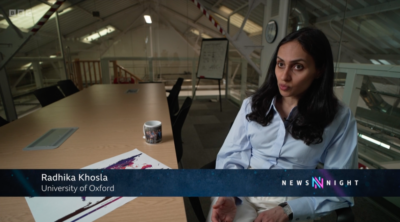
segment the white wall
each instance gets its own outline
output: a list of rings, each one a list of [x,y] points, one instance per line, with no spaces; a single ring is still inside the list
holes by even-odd
[[[102,57],[150,57],[150,48],[149,25],[143,25],[129,31],[124,34],[115,34],[112,40],[108,40],[107,43],[110,47],[105,51],[100,46],[94,47],[99,50],[86,51],[80,53],[75,57],[81,60],[99,60],[102,49],[104,53]],[[162,23],[158,24],[153,22],[152,27],[153,58],[162,57],[174,58],[189,57],[198,57],[198,56],[182,37],[172,28]],[[183,61],[153,61],[153,69],[155,74],[162,73],[162,74],[171,73],[181,73],[192,70],[191,62]],[[148,73],[148,62],[144,61],[135,61],[119,60],[118,64],[139,77],[142,77]]]

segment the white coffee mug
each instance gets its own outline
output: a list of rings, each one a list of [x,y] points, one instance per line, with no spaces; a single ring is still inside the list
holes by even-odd
[[[143,128],[144,137],[147,143],[153,144],[161,142],[162,138],[162,126],[161,122],[156,120],[151,120],[153,121],[148,121],[144,123]]]

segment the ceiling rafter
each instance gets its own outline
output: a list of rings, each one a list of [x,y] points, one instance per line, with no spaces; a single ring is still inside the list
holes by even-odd
[[[398,9],[400,9],[400,1],[391,1],[393,2],[388,2],[376,5],[374,5],[364,8],[354,10],[350,11],[347,11],[345,15],[346,19],[360,16],[365,15],[374,14],[382,12],[390,11]],[[321,23],[328,22],[332,20],[339,20],[343,19],[344,13],[339,13],[335,14],[322,17],[316,19],[316,24]]]
[[[219,9],[218,9],[214,7],[213,9],[213,5],[209,4],[210,3],[205,2],[202,0],[197,0],[202,6],[206,8],[210,11],[219,15],[227,19],[228,18],[228,14],[224,12]]]
[[[194,20],[194,24],[198,23],[203,16],[204,16],[202,12],[200,12],[200,15]],[[219,0],[211,6],[211,9],[214,9],[217,5],[223,1],[224,0]],[[184,33],[184,36],[191,28],[189,27]]]
[[[394,32],[390,31],[391,27],[387,27],[385,22],[383,22],[383,25],[382,24],[378,24],[377,21],[370,19],[372,20],[367,20],[367,23],[371,24],[374,27],[378,27],[382,29],[384,31],[381,34],[383,35],[391,38],[391,40],[397,43],[397,48],[400,44],[400,39],[396,37],[396,36],[392,34]],[[396,46],[391,46],[393,50],[395,50],[396,52]],[[376,17],[379,19],[381,19],[378,16]],[[396,25],[392,26],[394,27],[398,26]],[[387,28],[383,27],[382,26],[386,26],[386,27]],[[400,55],[400,51],[397,51],[399,53]],[[387,43],[390,44],[390,43],[391,42]]]
[[[329,15],[331,14],[322,7],[318,5],[318,4],[311,0],[307,0],[305,1],[314,7],[314,8],[318,9],[327,15]]]
[[[223,0],[219,0],[217,1],[212,5],[211,9],[215,8],[216,6],[220,4]]]
[[[331,3],[333,2],[328,2],[328,0],[321,0],[321,2],[325,4],[327,6],[328,6],[338,13],[342,11],[340,10],[336,7],[336,6]]]
[[[398,54],[363,54],[363,56],[368,58],[373,59],[380,60],[378,59],[391,60],[400,60],[400,55]]]
[[[389,48],[394,51],[400,54],[400,50],[394,48],[386,42],[384,41],[380,41],[374,37],[373,36],[374,31],[370,30],[368,27],[364,26],[366,28],[364,28],[367,32],[371,39],[373,39],[373,41],[369,40],[365,35],[359,34],[353,30],[351,28],[350,30],[354,33],[358,34],[360,37],[361,38],[369,42],[371,43],[369,44],[376,46],[376,43],[379,42],[380,42],[380,44],[384,45],[388,48]],[[357,23],[352,19],[346,19],[346,21],[348,21],[352,23],[353,25],[357,25]],[[390,53],[387,50],[380,47],[379,48],[386,53]]]
[[[342,33],[344,33],[348,32],[351,33],[358,38],[355,42],[362,40],[367,43],[368,43],[370,48],[374,48],[379,50],[378,52],[388,53],[388,51],[380,47],[376,46],[376,42],[373,41],[367,38],[366,37],[366,36],[358,32],[352,28],[345,24],[344,26],[347,30]],[[355,21],[351,19],[346,20],[356,25]]]
[[[200,53],[200,47],[199,49],[198,45],[192,45],[184,35],[180,32],[179,31],[163,14],[159,14],[160,16],[167,25],[179,35],[182,39],[183,40],[194,50],[195,53],[199,55]]]
[[[128,7],[111,14],[101,19],[104,20],[99,22],[103,22],[103,26],[112,25],[110,22],[114,16],[116,16],[121,12],[135,8],[141,4],[140,2],[138,3],[136,3]],[[75,39],[76,36],[71,35],[78,31],[82,31],[84,29],[97,24],[99,21],[96,21],[89,24],[79,28],[68,34],[62,36],[63,40],[63,41],[67,41],[71,38]],[[55,39],[38,46],[38,48],[44,48],[49,45],[54,44],[55,41],[59,41],[56,39]],[[98,45],[100,45],[101,44],[96,42],[92,42],[88,45],[92,45],[91,47]],[[121,30],[113,25],[118,31],[123,32],[123,30]],[[25,53],[31,53],[34,49],[30,50]],[[80,5],[75,5],[75,7],[79,6]],[[92,32],[93,31],[89,31],[88,33]]]
[[[76,9],[77,8],[81,10],[87,14],[91,16],[96,19],[101,20],[99,21],[103,21],[105,20],[100,17],[93,17],[92,13],[86,9],[78,5],[76,5]]]
[[[364,7],[368,7],[370,5],[368,3],[363,0],[355,0]]]
[[[221,37],[222,35],[222,34],[213,29],[201,24],[197,23],[195,23],[190,19],[170,8],[163,5],[160,5],[160,8],[168,12],[174,16],[180,21],[199,30],[200,31],[202,31],[207,34],[213,37]]]
[[[312,9],[309,7],[305,7],[308,12],[309,12],[318,18],[321,17],[320,14],[315,10],[317,9]]]
[[[360,54],[355,51],[353,47],[354,47],[354,45],[350,43],[341,42],[341,54],[344,54],[349,56],[352,57],[358,61],[362,63],[371,63],[367,58]],[[327,35],[328,40],[331,42],[337,41],[333,38],[329,35]],[[341,58],[343,58],[342,56]]]
[[[351,10],[355,9],[354,8],[348,1],[349,0],[337,0],[337,2],[338,2],[345,7],[346,7],[347,4],[347,8]]]
[[[138,7],[138,6],[142,5],[142,2],[136,2],[130,6],[122,9],[109,15],[102,18],[103,20],[102,22],[104,27],[105,26],[108,25],[110,21],[113,17],[117,16],[122,12],[126,11],[131,10]],[[64,35],[66,38],[69,37],[74,37],[73,33],[74,34],[81,31],[86,29],[89,27],[94,25],[100,21],[96,21],[82,27],[80,27],[69,33]],[[119,31],[121,31],[120,29]]]
[[[124,29],[124,30],[114,37],[112,38],[114,39],[113,43],[105,47],[107,48],[101,51],[100,57],[101,57],[108,51],[111,46],[115,44],[118,40],[130,30],[134,28],[140,27],[141,26],[145,24],[138,25],[140,26],[133,27],[134,24],[143,16],[147,9],[145,9],[134,19],[133,20],[129,26]]]
[[[384,25],[389,25],[393,27],[398,27],[398,23],[395,22],[388,18],[387,17],[386,15],[382,13],[377,13],[379,14],[375,14],[376,17],[382,21]],[[390,27],[388,26],[386,27],[390,29]]]
[[[378,52],[374,49],[369,45],[368,45],[362,41],[360,41],[359,36],[355,37],[352,35],[351,35],[349,31],[346,31],[350,28],[347,28],[345,25],[344,29],[348,29],[346,30],[344,30],[343,33],[345,35],[352,40],[353,43],[354,41],[354,44],[357,44],[363,47],[367,50],[373,52],[371,53],[376,53]],[[337,27],[337,25],[336,24],[332,24],[332,28],[334,29],[338,29],[336,30],[339,31],[341,30],[341,27]],[[378,50],[380,50],[379,48]]]

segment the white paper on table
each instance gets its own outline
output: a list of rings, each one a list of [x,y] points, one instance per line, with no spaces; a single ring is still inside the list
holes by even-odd
[[[61,221],[72,222],[77,221],[82,222],[93,221],[103,216],[121,206],[136,198],[137,197],[112,197],[105,200],[106,197],[85,197],[85,200],[81,197],[25,197],[29,207],[35,220],[39,222],[53,222],[73,213],[79,209],[86,207],[83,211],[67,219]],[[136,157],[133,163],[124,169],[142,169],[143,166],[147,169],[171,169],[165,165],[136,149],[119,155],[93,164],[81,169],[100,169],[108,167],[113,164],[136,155],[141,154],[140,156]],[[98,201],[103,201],[99,204],[95,205]]]

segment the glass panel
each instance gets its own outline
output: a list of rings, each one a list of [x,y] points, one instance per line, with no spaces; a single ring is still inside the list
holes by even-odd
[[[342,48],[340,62],[369,64],[380,65],[399,65],[400,51],[400,41],[397,21],[398,21],[400,17],[399,14],[400,10],[396,9],[378,13],[362,14],[350,18],[346,18],[343,30]]]
[[[60,48],[57,34],[55,14],[53,14],[45,24],[30,39],[26,44],[22,46],[14,57],[55,57],[60,56]],[[50,8],[50,6],[40,1],[27,1],[23,2],[19,2],[16,9],[16,4],[2,4],[2,6],[15,26],[21,30],[21,32],[25,34],[29,32],[33,27],[44,15]],[[0,19],[0,30],[4,31],[9,25],[5,19]],[[72,9],[65,9],[61,14],[66,13]],[[54,1],[49,1],[50,3],[54,3]]]
[[[400,110],[399,106],[400,98],[400,78],[393,78],[373,76],[364,76],[360,90],[360,95],[356,113],[356,117],[358,124],[358,130],[361,135],[359,141],[359,151],[361,154],[360,158],[364,161],[370,164],[375,168],[385,168],[386,162],[393,161],[400,161]]]
[[[228,78],[228,98],[239,104],[247,97],[251,95],[258,86],[259,79],[259,75],[255,70],[236,48],[234,45],[230,44],[229,49]],[[229,27],[222,25],[223,27],[227,27],[227,31],[231,37],[235,37],[238,33],[247,14],[249,8],[247,2],[229,1],[225,1],[214,6],[218,8],[221,14],[216,13],[216,19],[222,24],[227,24],[229,19]],[[262,46],[262,32],[263,26],[264,4],[260,4],[252,10],[243,27],[243,31],[249,38],[254,45],[258,46]],[[259,68],[259,61],[261,53],[261,48],[255,48],[250,57],[257,65]]]
[[[196,77],[198,58],[161,57],[151,59],[143,57],[132,57],[131,59],[127,58],[123,60],[119,60],[115,61],[116,69],[114,69],[114,63],[112,60],[109,64],[110,75],[112,80],[117,77],[133,77],[134,79],[138,78],[143,82],[163,82],[168,90],[172,88],[178,78],[183,78],[184,80],[181,89],[180,96],[192,96],[192,89],[193,84],[197,84],[197,79]],[[197,90],[196,96],[213,95],[219,95],[217,80],[202,79]],[[222,95],[225,91],[221,91]]]
[[[259,87],[259,82],[260,76],[257,72],[252,66],[248,65],[247,72],[247,76],[245,92],[246,97],[247,97],[253,94]],[[260,66],[260,59],[253,59],[254,62],[259,66]]]
[[[6,120],[7,120],[4,107],[3,102],[1,95],[1,92],[0,95],[0,117],[1,117]]]
[[[44,81],[44,76],[40,78],[39,77],[35,78],[35,70],[39,70],[43,75],[42,69],[42,65],[38,61],[34,61],[37,65],[38,69],[34,70],[32,62],[20,61],[13,59],[6,65],[6,70],[12,95],[14,100],[15,107],[18,117],[22,117],[23,115],[28,113],[41,107],[40,104],[32,92],[37,89],[37,81],[42,83],[42,87],[46,86],[46,83],[49,84],[49,81]]]
[[[242,62],[242,60],[238,57],[236,57],[230,56],[229,61],[229,67],[228,69],[229,73],[228,84],[229,98],[238,103],[242,102],[241,101],[241,83],[242,63],[247,64],[246,62]]]
[[[359,93],[357,109],[355,115],[358,123],[359,137],[359,154],[360,162],[371,168],[384,168],[387,162],[400,161],[400,110],[398,106],[400,101],[400,78],[394,78],[382,77],[388,75],[388,70],[397,70],[400,42],[396,29],[397,25],[394,21],[399,17],[399,9],[377,13],[371,12],[359,14],[354,14],[350,17],[346,17],[345,13],[363,8],[381,4],[377,1],[363,4],[355,1],[301,1],[292,1],[288,27],[288,32],[293,31],[305,26],[314,26],[323,31],[330,41],[333,53],[335,65],[335,92],[338,98],[348,97],[352,95],[343,95],[349,70],[358,74],[366,73],[359,88],[354,89],[352,93]],[[375,72],[374,65],[391,65],[392,67]],[[338,71],[340,66],[342,71]]]
[[[57,82],[65,77],[65,70],[60,48],[56,24],[55,13],[49,19],[25,44],[21,46],[13,57],[5,67],[7,74],[18,117],[21,117],[41,107],[38,101],[32,93],[35,89],[57,84]],[[20,29],[22,33],[28,33],[32,28],[45,14],[51,7],[42,1],[27,1],[16,4],[1,4],[15,26]],[[4,31],[9,25],[5,19],[0,19],[0,30]],[[71,8],[59,13],[60,17],[71,10]],[[55,1],[49,1],[52,5]]]
[[[335,93],[339,99],[346,98],[358,98],[355,113],[359,132],[358,149],[359,164],[371,169],[400,169],[400,79],[388,77],[399,74],[400,57],[400,32],[397,27],[400,16],[400,9],[387,9],[387,1],[291,1],[291,12],[289,18],[288,33],[305,26],[313,26],[322,30],[329,39],[333,53],[335,65]],[[355,84],[359,87],[347,86],[352,88],[351,93],[344,95],[344,87],[348,84],[353,84],[352,81],[346,82],[347,77],[352,80],[354,73],[364,75],[361,82],[357,82],[360,76],[356,77]],[[399,207],[399,197],[386,199]],[[374,12],[373,8],[385,8],[385,11]]]

